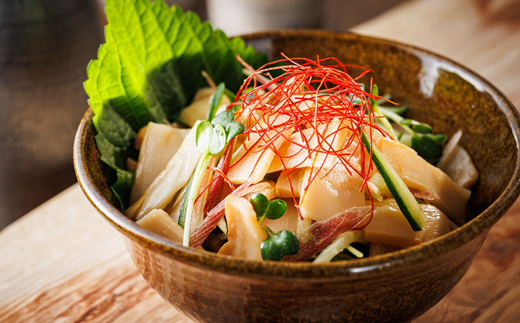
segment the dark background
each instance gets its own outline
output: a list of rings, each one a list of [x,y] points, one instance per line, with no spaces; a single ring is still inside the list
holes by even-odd
[[[0,230],[66,188],[76,182],[72,162],[72,148],[75,130],[88,106],[87,97],[83,89],[83,83],[86,79],[86,66],[91,59],[95,58],[98,47],[103,42],[104,0],[20,0],[14,1],[0,0]],[[316,28],[338,31],[343,31],[391,8],[404,0],[327,0],[317,2],[319,17]],[[183,9],[196,11],[204,21],[209,17],[205,0],[178,0]],[[171,4],[177,1],[166,1]]]

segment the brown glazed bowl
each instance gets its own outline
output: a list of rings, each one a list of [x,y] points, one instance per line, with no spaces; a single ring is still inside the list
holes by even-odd
[[[384,93],[391,93],[393,100],[410,107],[409,117],[429,123],[436,132],[451,135],[459,129],[463,130],[462,144],[470,153],[480,174],[467,209],[467,223],[454,231],[422,245],[376,257],[318,265],[307,263],[254,262],[205,253],[179,245],[146,231],[127,218],[111,204],[113,197],[104,177],[94,139],[95,132],[91,122],[92,112],[88,111],[80,124],[74,144],[74,161],[78,180],[86,196],[108,222],[119,231],[134,262],[143,276],[162,297],[180,311],[196,321],[213,322],[384,322],[409,321],[419,316],[438,302],[459,282],[482,245],[489,230],[509,208],[519,195],[519,114],[507,98],[491,84],[471,71],[448,59],[421,49],[390,41],[351,34],[343,34],[315,31],[276,31],[245,36],[246,41],[275,58],[282,52],[289,57],[337,57],[341,62],[361,65],[374,70],[374,81]]]

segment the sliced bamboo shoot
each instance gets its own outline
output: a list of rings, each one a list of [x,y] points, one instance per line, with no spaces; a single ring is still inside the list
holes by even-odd
[[[252,260],[256,260],[261,261],[262,259],[260,248],[261,243],[267,238],[267,235],[257,222],[256,214],[251,204],[244,198],[233,196],[228,196],[225,201],[225,210],[228,226],[228,242],[222,246],[218,253],[222,255],[227,255]]]
[[[334,121],[328,124],[318,125],[317,130],[310,128],[292,134],[280,147],[278,151],[279,155],[275,156],[267,173],[270,173],[290,169],[316,166],[329,168],[332,167],[336,157],[325,153],[309,152],[317,150],[332,150],[337,151],[342,147],[346,140],[349,131],[346,126],[339,121]]]
[[[278,150],[285,139],[281,136],[275,137],[276,131],[272,131],[265,135],[265,138],[257,138],[257,141],[247,140],[244,143],[245,147],[241,146],[240,150],[241,150],[236,159],[239,162],[233,161],[228,174],[229,180],[234,184],[240,184],[245,182],[250,176],[253,178],[252,184],[257,183],[263,179],[275,155],[273,150]],[[283,135],[287,137],[291,135],[292,129],[284,131]],[[247,147],[252,147],[249,152],[246,151]],[[269,148],[264,149],[265,145],[270,145]]]
[[[393,245],[403,247],[407,247],[426,242],[451,231],[457,227],[454,223],[445,216],[439,209],[432,205],[422,204],[421,207],[425,215],[425,221],[423,229],[420,231],[414,232],[411,228],[408,222],[400,210],[395,200],[390,199],[380,203],[374,204],[374,213],[371,221],[363,230],[367,241],[374,243]]]
[[[273,200],[276,196],[275,182],[271,181],[263,181],[259,183],[254,185],[253,185],[248,189],[248,193],[243,196],[248,200],[252,197],[252,195],[256,193],[260,193],[267,197],[268,200]]]
[[[247,193],[243,196],[249,201],[252,195],[256,193],[260,193],[267,197],[270,200],[276,198],[275,191],[275,183],[271,181],[264,181],[266,182],[261,182],[251,186],[247,189]],[[227,223],[223,217],[218,223],[218,227],[221,229],[223,233],[227,234],[228,232]],[[227,184],[223,191],[221,200],[225,199],[231,192],[231,190]]]
[[[308,218],[303,218],[298,214],[297,230],[296,231],[297,236],[301,236],[313,223],[313,220]]]
[[[292,198],[290,199],[284,199],[287,205],[287,209],[285,213],[280,219],[274,220],[265,219],[262,224],[270,228],[274,232],[278,232],[284,230],[290,231],[295,234],[297,233],[298,222],[299,216],[298,211],[296,207]]]
[[[360,189],[363,183],[363,179],[355,173],[349,174],[342,164],[337,164],[331,169],[322,169],[311,182],[311,178],[315,176],[316,169],[311,172],[311,168],[307,168],[304,175],[300,193],[300,211],[302,216],[317,221],[325,220],[352,207],[365,205],[364,191]],[[312,184],[308,185],[309,181]]]
[[[192,127],[193,127],[197,120],[204,120],[208,118],[209,106],[209,102],[211,97],[215,92],[215,90],[210,88],[201,88],[197,93],[193,101],[189,106],[182,110],[181,117],[185,123]],[[231,103],[225,94],[222,98],[222,105],[226,106]]]
[[[155,179],[166,167],[169,161],[178,150],[189,131],[188,129],[180,129],[174,128],[168,125],[149,122],[146,133],[142,142],[134,181],[130,197],[130,203],[132,204],[140,198]]]
[[[379,204],[374,204],[374,209],[373,216],[370,222],[363,230],[365,234],[365,239],[370,242],[377,243],[394,245],[406,247],[418,244],[422,242],[412,229],[406,219],[393,199]]]
[[[438,166],[444,164],[446,159],[450,158],[452,153],[453,153],[455,148],[459,143],[463,133],[460,129],[456,132],[455,132],[448,142],[446,144],[442,152],[442,156],[437,165],[438,168],[442,168]]]
[[[146,215],[136,222],[136,224],[146,229],[163,237],[171,240],[180,244],[182,243],[183,235],[183,229],[164,211],[160,209],[153,209]]]
[[[135,221],[137,220],[136,218],[140,208],[141,208],[145,198],[144,199],[144,196],[137,201],[133,204],[129,206],[129,208],[124,211],[125,215],[130,218],[130,219]]]
[[[457,145],[453,149],[452,153],[445,159],[443,159],[443,163],[438,162],[440,163],[436,166],[442,170],[452,179],[459,185],[463,187],[468,189],[475,185],[478,179],[479,174],[467,151],[463,148]]]
[[[297,169],[292,171],[288,174],[282,174],[280,175],[276,184],[276,196],[280,198],[292,198],[294,192],[294,197],[300,197],[301,183],[302,185],[303,177],[305,173],[305,169]],[[292,184],[292,189],[290,188]]]
[[[430,201],[458,224],[463,225],[465,218],[465,208],[472,192],[458,185],[443,172],[420,157],[413,149],[395,141],[385,138],[380,138],[377,146],[408,187],[423,191],[432,191],[433,200]]]
[[[124,213],[128,216],[138,220],[148,213],[153,209],[160,208],[165,208],[170,202],[178,191],[185,186],[197,165],[201,155],[195,148],[196,144],[195,140],[196,132],[194,127],[190,132],[175,155],[172,157],[167,166],[148,188],[142,198],[135,203],[142,203],[139,208],[130,208]]]
[[[193,99],[193,102],[201,100],[204,98],[208,98],[215,93],[215,88],[207,87],[205,87],[198,90],[197,91]]]
[[[428,218],[425,228],[420,232],[416,233],[423,243],[427,242],[436,238],[452,231],[459,227],[454,223],[437,208],[434,205],[426,204],[421,206]]]
[[[272,141],[272,139],[278,136],[279,132],[283,132],[286,123],[290,120],[290,117],[286,115],[272,114],[274,115],[266,114],[261,114],[258,118],[253,120],[254,123],[250,125],[245,126],[249,128],[247,137],[243,144],[243,146],[247,149],[257,146],[258,148],[258,140],[262,138],[265,139],[259,145],[264,145],[268,141]],[[289,137],[292,132],[285,137]]]

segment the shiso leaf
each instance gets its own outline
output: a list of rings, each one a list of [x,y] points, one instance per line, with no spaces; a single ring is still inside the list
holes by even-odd
[[[267,62],[267,55],[258,53],[239,38],[229,39],[221,30],[215,30],[207,23],[202,23],[197,15],[191,12],[184,13],[178,6],[168,7],[163,0],[159,0],[152,3],[148,0],[111,0],[106,3],[106,12],[108,23],[105,30],[106,43],[100,46],[96,59],[91,61],[87,68],[88,79],[84,83],[85,90],[89,97],[88,101],[95,114],[93,122],[97,131],[96,142],[101,155],[101,160],[115,170],[117,181],[111,188],[122,209],[128,204],[127,197],[132,185],[133,176],[125,170],[125,162],[137,131],[151,121],[161,123],[178,119],[181,111],[193,99],[195,92],[207,84],[201,73],[204,69],[216,83],[224,82],[229,90],[237,92],[245,77],[241,72],[242,66],[236,59],[236,55],[240,55],[243,59],[256,68]]]

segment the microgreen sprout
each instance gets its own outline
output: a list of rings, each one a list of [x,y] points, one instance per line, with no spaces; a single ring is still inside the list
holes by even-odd
[[[286,202],[282,200],[276,199],[278,200],[269,201],[266,196],[260,193],[254,193],[250,199],[250,203],[251,203],[254,209],[258,219],[260,225],[266,218],[271,220],[275,220],[281,218],[286,211],[287,207]]]
[[[262,242],[261,247],[260,245],[262,258],[264,260],[281,261],[284,256],[290,256],[295,255],[299,252],[300,246],[299,242],[296,236],[291,232],[287,230],[283,230],[277,233],[275,233],[269,228],[265,226],[261,226],[267,234],[268,238]]]
[[[298,253],[300,246],[299,241],[293,233],[287,230],[283,230],[275,234],[268,226],[262,226],[262,227],[269,237],[263,241],[260,247],[263,260],[267,260],[280,261],[285,255],[294,255]],[[282,217],[285,213],[287,209],[287,205],[285,201],[279,199],[271,201],[264,195],[260,193],[256,193],[251,196],[250,201],[257,216],[260,225],[265,219],[276,220]]]
[[[191,219],[194,203],[200,188],[201,183],[205,172],[208,166],[212,156],[221,153],[225,146],[230,140],[244,131],[245,127],[242,123],[234,121],[234,115],[231,111],[225,110],[216,115],[211,121],[205,120],[198,123],[196,130],[196,143],[197,149],[202,155],[194,172],[192,181],[186,196],[187,196],[186,211],[184,217],[184,229],[183,246],[189,246],[189,242]]]

